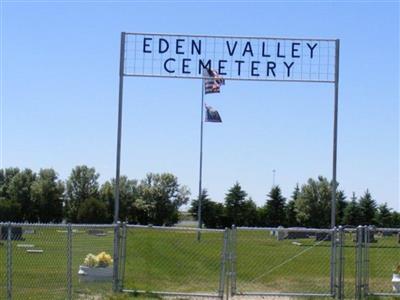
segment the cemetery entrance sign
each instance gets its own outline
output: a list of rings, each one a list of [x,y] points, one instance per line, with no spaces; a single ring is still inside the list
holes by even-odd
[[[301,82],[318,82],[334,84],[334,110],[333,143],[332,194],[332,199],[335,199],[336,191],[337,124],[338,102],[339,62],[339,39],[291,38],[218,36],[144,33],[129,33],[121,32],[118,124],[115,205],[114,222],[118,222],[119,208],[119,191],[120,157],[122,118],[123,80],[125,76],[159,77],[200,79],[204,78],[203,69],[213,69],[226,80],[278,81]],[[335,201],[332,201],[331,226],[335,227]]]
[[[332,177],[331,226],[335,228],[336,202],[336,189],[337,133],[339,66],[339,49],[340,43],[338,39],[292,38],[219,36],[146,33],[129,33],[121,32],[120,51],[119,90],[116,173],[114,219],[114,223],[119,222],[119,188],[122,118],[123,88],[124,78],[128,76],[203,79],[208,77],[203,71],[207,69],[215,70],[222,77],[226,80],[235,80],[330,83],[334,83],[334,97]],[[115,234],[114,249],[114,272],[118,275],[118,238]]]
[[[123,74],[127,76],[177,77],[182,78],[203,78],[203,68],[210,68],[217,71],[223,78],[231,80],[253,80],[335,82],[335,72],[336,40],[316,39],[259,38],[251,37],[201,36],[154,34],[135,34],[125,33],[125,58]]]

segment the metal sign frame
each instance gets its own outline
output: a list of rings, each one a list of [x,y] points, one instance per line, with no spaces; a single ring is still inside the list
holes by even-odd
[[[255,79],[247,79],[225,78],[228,80],[244,80],[261,81],[294,82],[334,83],[334,101],[333,124],[333,137],[332,160],[332,176],[331,215],[331,228],[336,227],[336,203],[337,177],[337,146],[338,124],[338,104],[339,82],[339,59],[340,39],[334,39],[298,38],[258,37],[250,37],[226,36],[222,35],[218,36],[204,35],[165,34],[155,33],[133,33],[121,32],[120,47],[119,84],[118,111],[117,134],[116,167],[115,192],[114,215],[114,222],[116,225],[119,221],[119,202],[120,192],[119,188],[120,176],[121,148],[122,122],[123,92],[124,77],[151,77],[174,78],[182,78],[179,76],[167,76],[147,75],[143,74],[139,75],[129,74],[125,73],[125,60],[126,56],[125,49],[126,36],[131,35],[162,36],[191,37],[203,38],[256,39],[290,40],[301,41],[326,41],[335,43],[335,49],[334,80],[325,81],[321,80],[305,80]],[[118,278],[118,270],[119,248],[119,230],[114,236],[114,278]],[[335,270],[332,268],[331,281],[331,285],[332,293],[334,293],[334,280]],[[114,280],[114,290],[118,291],[118,280]],[[185,76],[184,78],[195,79],[200,79],[204,77],[197,77]],[[335,250],[333,247],[332,252],[332,264],[335,257]]]
[[[214,53],[220,54],[219,58],[229,59],[229,56],[233,57],[235,52],[240,53],[245,47],[242,57],[251,52],[251,57],[255,59],[262,59],[264,60],[269,58],[276,62],[287,56],[280,56],[280,51],[285,51],[285,43],[290,42],[296,42],[297,46],[303,46],[302,43],[312,42],[321,43],[326,43],[326,46],[336,47],[336,39],[300,38],[259,37],[249,36],[245,37],[241,36],[211,35],[193,35],[175,34],[153,33],[142,33],[136,32],[134,33],[124,33],[124,62],[122,73],[124,77],[150,77],[169,78],[206,79],[206,77],[199,75],[187,75],[182,74],[174,75],[170,73],[154,72],[145,71],[143,62],[143,70],[139,71],[139,67],[135,68],[135,72],[129,72],[130,64],[128,58],[132,48],[135,49],[134,60],[140,61],[141,59],[151,61],[153,66],[153,61],[157,61],[162,58],[166,59],[165,55],[175,55],[171,52],[172,46],[169,49],[169,53],[167,50],[157,53],[156,49],[147,49],[151,51],[145,51],[145,46],[156,46],[149,44],[141,44],[141,52],[151,53],[151,59],[143,57],[138,57],[136,36],[142,37],[147,40],[160,38],[167,43],[172,43],[171,39],[175,38],[182,42],[190,38],[192,43],[196,38],[199,43],[197,46],[200,48],[197,54],[194,53],[194,49],[192,44],[192,52],[190,56],[183,52],[174,54],[183,58],[188,57],[199,59],[211,58],[210,55],[217,59]],[[261,81],[272,81],[283,82],[287,81],[294,82],[308,82],[331,83],[335,82],[334,74],[335,70],[327,71],[330,65],[334,63],[334,58],[336,54],[332,50],[329,54],[329,47],[323,47],[319,45],[317,54],[319,61],[313,66],[326,66],[326,72],[332,77],[323,79],[306,79],[300,78],[296,79],[270,78],[265,78],[259,75],[248,78],[241,76],[229,76],[229,74],[219,74],[226,80]],[[303,58],[306,56],[303,52],[303,48],[296,48],[297,55],[292,54],[292,58],[302,64],[309,66],[311,71],[311,67],[310,63],[314,60],[312,56],[308,62],[303,62]],[[212,52],[207,49],[207,42],[211,43],[214,48]],[[328,53],[320,53],[320,48],[324,49],[328,49]],[[276,56],[271,56],[271,46],[273,51],[277,51]],[[227,48],[222,46],[224,41],[230,44]],[[248,49],[241,42],[247,42],[250,44]],[[257,44],[256,51],[251,49],[251,45]],[[233,45],[229,43],[234,42],[240,41],[240,45]],[[274,42],[278,44],[278,49],[274,49]],[[180,50],[189,52],[189,46],[186,49]],[[134,40],[130,40],[131,36],[135,36]],[[183,45],[179,45],[179,49],[184,48]],[[321,63],[321,57],[326,60]],[[302,70],[301,72],[307,75],[307,72]],[[161,49],[161,42],[157,46]],[[224,49],[230,51],[222,53]],[[262,55],[260,53],[260,46],[262,49]],[[312,73],[321,71],[313,70]],[[217,44],[218,40],[222,44]],[[234,48],[229,50],[229,46]],[[129,64],[124,64],[126,60]]]

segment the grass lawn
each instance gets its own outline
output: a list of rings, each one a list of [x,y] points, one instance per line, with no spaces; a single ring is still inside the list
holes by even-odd
[[[182,230],[159,230],[143,228],[129,228],[127,235],[127,246],[124,287],[128,289],[151,291],[193,292],[217,293],[219,286],[223,232],[203,232],[199,243],[195,232]],[[330,287],[330,242],[316,242],[313,238],[296,240],[297,244],[292,244],[293,240],[278,241],[266,231],[238,231],[236,248],[237,292],[294,292],[329,293]],[[67,278],[66,273],[67,260],[66,233],[63,228],[35,228],[27,226],[23,229],[31,228],[35,229],[35,234],[24,234],[25,241],[13,241],[13,299],[65,299]],[[89,295],[96,297],[106,295],[112,299],[128,299],[130,296],[110,296],[112,282],[99,282],[93,283],[81,282],[77,274],[79,266],[88,252],[95,254],[101,251],[113,252],[113,235],[112,228],[103,228],[104,236],[89,235],[86,228],[78,228],[73,234],[72,262],[73,270],[73,291],[74,299],[88,299]],[[378,237],[378,242],[370,246],[370,290],[376,292],[391,292],[391,278],[393,266],[400,261],[400,246],[394,237]],[[355,255],[354,241],[347,234],[345,252],[345,290],[347,298],[353,298],[354,293]],[[6,299],[6,241],[0,247],[0,299]],[[34,244],[36,249],[44,249],[43,253],[33,254],[27,253],[25,248],[18,247],[18,244]],[[149,299],[146,296],[139,299]]]

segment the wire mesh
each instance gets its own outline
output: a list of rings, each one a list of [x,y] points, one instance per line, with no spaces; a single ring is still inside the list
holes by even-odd
[[[357,259],[357,230],[354,228],[345,228],[343,235],[343,262],[344,260],[343,267],[344,267],[343,274],[343,293],[344,299],[355,299],[356,291],[356,269],[357,263],[356,265]]]
[[[238,80],[265,80],[334,82],[335,72],[335,50],[336,44],[335,40],[317,39],[297,39],[275,38],[246,37],[203,36],[183,35],[126,33],[125,38],[124,76],[147,76],[185,78],[203,78],[203,67],[211,68],[217,70],[220,75],[227,79]]]
[[[123,285],[125,290],[152,292],[203,294],[218,296],[220,294],[221,262],[223,258],[224,231],[218,230],[202,230],[198,241],[198,230],[188,228],[184,229],[136,226],[128,226],[126,233],[126,243],[125,272]]]
[[[235,268],[234,272],[236,280],[232,281],[233,289],[236,294],[251,295],[293,294],[314,296],[330,296],[331,273],[332,235],[330,230],[290,229],[277,228],[259,229],[251,229],[237,228],[234,261]]]
[[[22,224],[24,225],[12,225],[11,233],[12,247],[12,299],[65,299],[67,286],[65,273],[67,264],[66,246],[67,236],[63,226],[57,227],[46,227]]]
[[[85,299],[91,297],[99,297],[99,298],[112,292],[113,277],[113,268],[112,264],[102,267],[85,269],[84,262],[87,255],[92,254],[96,256],[102,252],[105,252],[113,257],[114,229],[114,225],[98,225],[94,226],[88,225],[72,225],[72,291],[73,299]],[[79,276],[80,269],[85,273]]]
[[[189,228],[154,227],[123,225],[122,230],[120,276],[124,290],[154,292],[169,295],[207,296],[220,297],[224,294],[225,275],[231,274],[231,290],[233,295],[330,296],[330,274],[336,274],[335,284],[338,299],[361,299],[372,296],[376,298],[383,296],[400,297],[399,293],[393,290],[393,269],[400,263],[400,229],[388,229],[367,227],[339,229],[341,235],[331,235],[332,230],[267,228],[258,229],[240,228],[229,231],[217,230],[202,230],[198,241],[197,230]],[[95,255],[103,251],[113,255],[114,225],[74,225],[12,224],[9,233],[8,224],[0,223],[1,232],[0,247],[0,299],[69,299],[99,299],[112,294],[112,265],[102,269],[106,274],[77,275],[85,258],[90,253]],[[333,248],[335,261],[330,261]],[[12,275],[8,282],[8,269]]]
[[[5,233],[7,229],[7,225],[2,225],[0,229],[0,282],[0,299],[6,299],[7,293],[7,237]]]
[[[369,228],[370,236],[372,239],[369,244],[368,251],[368,260],[366,265],[368,266],[368,293],[374,295],[383,294],[400,296],[400,285],[397,291],[394,289],[392,281],[395,268],[400,264],[400,229]]]

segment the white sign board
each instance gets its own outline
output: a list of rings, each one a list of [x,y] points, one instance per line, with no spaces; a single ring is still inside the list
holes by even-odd
[[[335,82],[335,63],[336,41],[325,39],[299,39],[277,38],[184,35],[156,34],[126,33],[124,44],[124,59],[123,76],[130,76],[173,77],[178,78],[203,78],[203,68],[210,68],[216,70],[223,78],[233,80],[301,81],[322,82]]]

